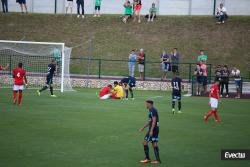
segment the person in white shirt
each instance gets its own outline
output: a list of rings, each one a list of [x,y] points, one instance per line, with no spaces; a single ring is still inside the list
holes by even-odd
[[[67,14],[68,14],[68,10],[70,10],[70,14],[72,15],[73,7],[73,0],[67,0],[66,13]]]
[[[224,23],[227,16],[227,12],[226,8],[223,4],[222,2],[218,8],[217,7],[217,12],[218,22],[217,23],[219,24]]]
[[[234,77],[236,88],[236,93],[237,93],[235,98],[240,98],[241,96],[242,84],[242,80],[240,74],[240,70],[235,67],[232,69],[231,75]]]
[[[129,76],[134,77],[135,67],[137,59],[137,56],[134,49],[133,49],[129,55],[128,67],[129,69]]]

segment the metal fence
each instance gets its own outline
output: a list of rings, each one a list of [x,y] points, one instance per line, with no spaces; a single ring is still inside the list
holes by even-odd
[[[128,65],[128,61],[126,60],[115,60],[101,59],[75,58],[71,58],[70,73],[74,76],[94,77],[100,78],[113,77],[129,76]],[[161,62],[145,61],[144,72],[145,80],[160,80],[162,75]],[[191,83],[193,73],[196,66],[196,64],[192,62],[180,62],[178,65],[178,70],[182,78],[187,80]],[[212,65],[207,63],[207,67],[208,79],[210,82],[211,76],[210,78],[212,71]],[[168,79],[172,78],[173,74],[170,70],[167,74],[167,79]],[[136,65],[135,72],[135,76],[139,78],[139,74],[137,66]]]
[[[229,15],[250,15],[250,9],[249,11],[250,1],[248,0],[142,0],[143,6],[141,11],[142,15],[147,13],[152,3],[154,2],[159,10],[157,11],[161,15],[213,15],[216,7],[221,3],[224,3],[228,11]],[[31,13],[65,13],[65,8],[67,4],[67,0],[27,0],[28,11]],[[101,11],[105,14],[123,14],[124,12],[123,4],[125,0],[106,0],[102,2]],[[85,0],[85,12],[88,14],[92,14],[94,11],[95,0]],[[17,0],[8,0],[9,6],[9,10],[12,12],[20,12],[20,8],[16,1]],[[74,0],[74,6],[73,10],[76,14],[76,0]],[[3,8],[0,5],[0,10]]]

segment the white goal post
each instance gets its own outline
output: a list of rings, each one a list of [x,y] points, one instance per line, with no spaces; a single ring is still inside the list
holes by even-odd
[[[53,85],[55,89],[60,90],[61,92],[73,90],[71,84],[70,75],[69,71],[70,63],[71,48],[65,47],[64,43],[41,42],[21,41],[16,41],[0,40],[0,65],[3,66],[9,65],[9,67],[3,71],[0,71],[0,81],[1,87],[12,87],[12,78],[11,74],[13,69],[16,68],[18,63],[22,62],[25,70],[27,71],[27,75],[29,86],[29,88],[38,89],[42,87],[45,83],[47,71],[47,67],[50,63],[51,59],[55,59],[57,64],[57,71],[55,76]]]

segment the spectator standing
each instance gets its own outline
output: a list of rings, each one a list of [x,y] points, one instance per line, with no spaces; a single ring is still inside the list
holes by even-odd
[[[16,0],[16,2],[20,4],[22,14],[24,14],[24,10],[25,8],[26,14],[28,13],[27,9],[26,0]]]
[[[217,9],[217,11],[218,23],[217,21],[218,24],[225,23],[225,21],[227,17],[227,11],[223,4],[224,3],[220,3],[220,5]]]
[[[138,16],[138,23],[141,23],[140,17],[140,13],[142,5],[141,0],[134,0],[134,23],[136,20]]]
[[[220,97],[223,97],[224,86],[226,89],[226,96],[228,99],[229,95],[229,87],[228,89],[229,83],[230,71],[228,70],[228,66],[226,65],[224,65],[223,70],[221,72],[221,84]]]
[[[130,54],[129,55],[129,60],[128,64],[129,72],[129,76],[134,77],[135,65],[136,65],[137,55],[135,54],[135,50],[132,50]]]
[[[1,0],[2,4],[3,13],[8,13],[8,0]]]
[[[85,15],[84,17],[84,0],[76,0],[77,6],[77,15],[78,13],[77,18],[80,18],[80,15],[84,20]],[[80,11],[80,7],[81,9],[81,14]]]
[[[169,71],[170,67],[170,57],[166,52],[164,49],[161,55],[161,62],[162,72],[162,76],[161,80],[164,81],[162,80],[166,79],[167,73]]]
[[[207,61],[208,57],[204,52],[204,50],[200,50],[200,53],[197,57],[197,62],[203,61],[202,62],[203,64],[207,64]]]
[[[240,74],[240,70],[235,67],[234,67],[231,73],[231,74],[234,78],[236,87],[236,90],[237,94],[235,98],[240,98],[241,96],[242,81]]]
[[[145,17],[148,18],[148,22],[151,22],[149,21],[153,22],[156,17],[157,9],[154,2],[153,4],[152,2],[152,6],[149,10],[149,15]]]
[[[138,54],[137,61],[138,59],[138,70],[140,74],[140,79],[143,80],[144,80],[144,73],[145,59],[145,54],[143,49],[141,48],[139,53]]]
[[[196,77],[196,95],[199,96],[201,95],[203,80],[203,71],[201,67],[201,64],[197,64],[196,68],[194,72],[194,74]]]
[[[217,67],[215,71],[215,81],[218,81],[219,83],[219,91],[221,87],[221,81],[222,73],[222,69],[221,65],[217,65]]]
[[[125,15],[122,20],[125,24],[127,23],[128,19],[132,18],[132,13],[133,15],[132,8],[130,1],[126,1],[123,6],[124,6],[125,10]]]
[[[96,16],[100,17],[101,3],[102,0],[95,0],[95,12],[93,17],[98,17]]]
[[[179,71],[178,68],[179,61],[180,55],[177,48],[174,48],[171,56],[172,70],[173,74],[174,74]]]
[[[202,84],[203,88],[203,94],[206,94],[207,92],[207,65],[205,64],[201,61],[200,60],[200,65],[203,72],[203,86]]]
[[[70,10],[70,14],[72,15],[73,9],[73,0],[67,0],[66,13],[67,14],[68,14],[68,10]]]

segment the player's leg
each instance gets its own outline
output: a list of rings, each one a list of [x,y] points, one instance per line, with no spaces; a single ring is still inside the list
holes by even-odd
[[[48,89],[48,88],[50,84],[50,78],[48,77],[46,77],[46,85],[39,90],[37,92],[40,97],[40,93]]]
[[[159,129],[157,128],[153,131],[153,135],[151,141],[152,139],[152,145],[153,147],[156,160],[151,162],[151,163],[156,164],[161,163],[159,151],[158,144],[157,145],[158,139]]]
[[[130,90],[126,89],[125,91],[126,97],[127,100],[128,98],[128,91]]]
[[[22,90],[19,90],[18,103],[19,107],[21,105],[22,99]]]
[[[159,151],[159,146],[158,148],[157,142],[152,142],[152,145],[153,147],[156,160],[151,162],[151,163],[156,164],[161,163]]]
[[[140,161],[142,163],[149,163],[150,161],[149,150],[148,143],[151,139],[150,134],[149,136],[149,131],[145,136],[143,143],[143,146],[145,155],[145,159]]]
[[[18,92],[15,88],[15,84],[14,86],[13,93],[13,104],[16,104],[17,99],[16,101],[17,93]]]
[[[179,98],[178,101],[178,113],[182,113],[181,110],[181,106],[182,108],[181,103],[181,98]]]
[[[172,113],[175,114],[175,106],[176,98],[173,94],[172,96]]]
[[[131,95],[132,100],[134,98],[133,89],[132,87],[129,87],[129,91]]]

